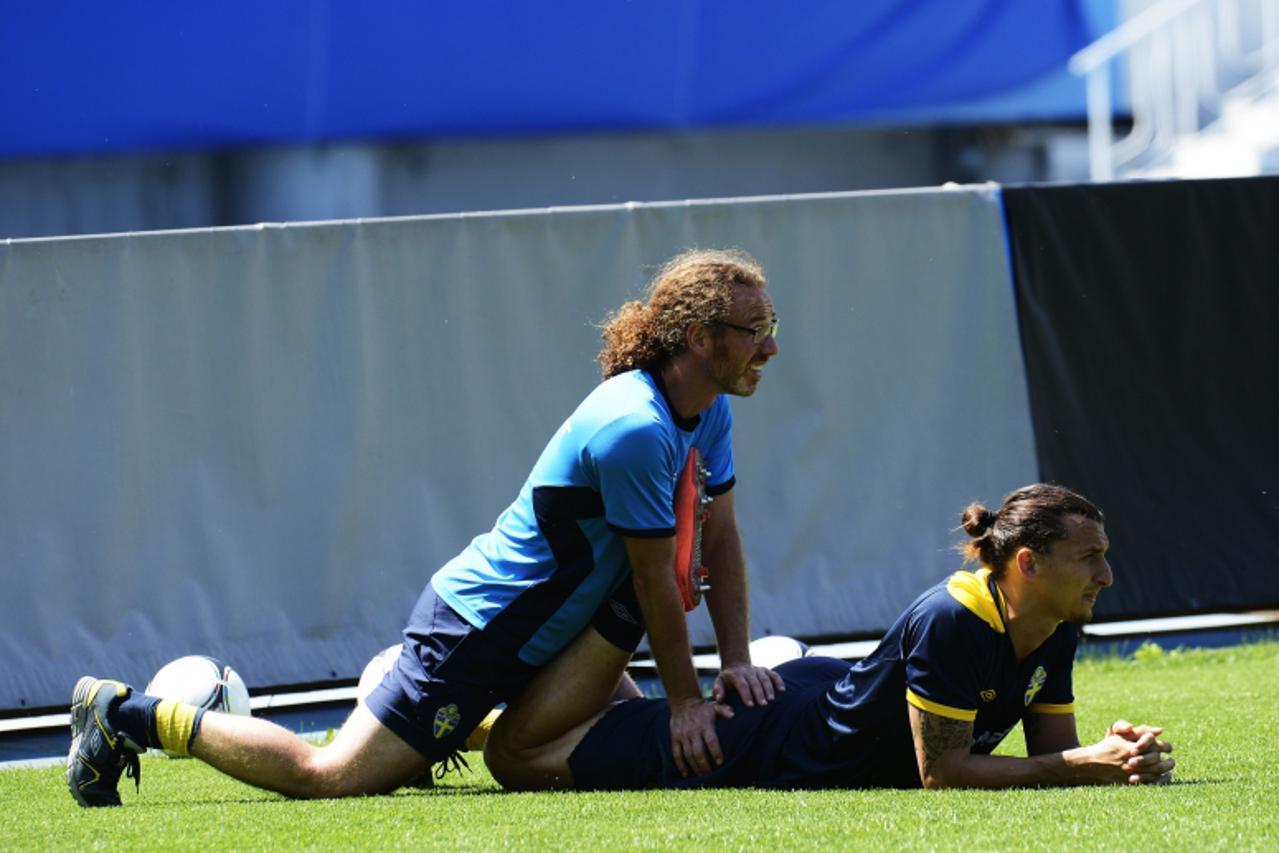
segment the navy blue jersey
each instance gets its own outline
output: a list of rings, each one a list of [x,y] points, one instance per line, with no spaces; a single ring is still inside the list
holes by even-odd
[[[833,753],[849,761],[847,770],[858,784],[919,784],[917,764],[906,703],[928,712],[973,723],[973,753],[989,754],[1027,713],[1073,714],[1072,668],[1078,640],[1078,627],[1064,622],[1043,644],[1019,663],[1007,632],[1004,599],[987,568],[974,573],[959,572],[923,593],[897,620],[871,655],[854,665],[823,697],[819,715],[831,736]],[[874,762],[868,765],[858,759],[867,753],[867,741],[874,741]]]
[[[481,535],[431,579],[435,592],[475,628],[496,630],[519,639],[519,660],[535,666],[544,665],[587,626],[600,605],[627,578],[630,568],[622,537],[666,537],[675,535],[674,489],[690,447],[697,446],[709,471],[708,494],[725,493],[735,482],[731,443],[732,414],[727,399],[721,395],[701,416],[686,420],[674,414],[658,376],[637,369],[614,377],[598,385],[549,441],[514,503],[501,514],[492,530]]]
[[[662,700],[631,700],[610,711],[587,734],[569,760],[576,784],[583,787],[717,786],[722,787],[917,787],[921,784],[909,721],[908,702],[932,713],[974,723],[974,753],[989,753],[1027,713],[1073,714],[1072,671],[1079,629],[1064,623],[1037,649],[1019,663],[1007,634],[1002,596],[986,569],[974,573],[958,572],[915,599],[868,657],[852,666],[832,659],[808,657],[778,667],[789,688],[768,705],[749,709],[734,701],[735,717],[717,721],[717,732],[726,761],[709,775],[680,777],[670,757],[669,712]]]

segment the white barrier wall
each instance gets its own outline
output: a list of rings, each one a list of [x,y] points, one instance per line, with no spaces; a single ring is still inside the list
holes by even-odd
[[[951,546],[960,508],[973,497],[994,501],[1037,474],[997,189],[781,197],[0,242],[0,709],[63,705],[79,674],[111,675],[142,683],[167,659],[196,651],[223,657],[254,687],[355,677],[372,653],[394,641],[426,578],[512,501],[544,442],[597,380],[598,320],[641,289],[657,264],[687,246],[745,248],[764,264],[781,321],[780,352],[755,397],[735,402],[738,513],[752,570],[753,631],[812,636],[880,631],[918,591],[959,564]],[[713,640],[704,612],[694,615],[694,643]]]

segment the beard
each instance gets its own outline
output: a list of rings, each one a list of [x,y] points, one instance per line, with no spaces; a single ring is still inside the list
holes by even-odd
[[[755,391],[759,381],[750,375],[750,362],[744,362],[731,356],[719,342],[717,342],[709,366],[710,376],[723,393],[739,396],[751,396]]]
[[[1085,625],[1091,623],[1094,619],[1095,606],[1082,613],[1078,614],[1067,620],[1065,620],[1081,628]]]

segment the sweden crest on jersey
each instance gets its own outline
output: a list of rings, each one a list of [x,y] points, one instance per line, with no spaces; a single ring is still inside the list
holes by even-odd
[[[436,739],[440,739],[446,736],[456,728],[460,721],[461,716],[458,707],[454,702],[438,709],[434,717],[433,726],[433,734]]]
[[[1024,695],[1024,705],[1029,706],[1044,684],[1046,680],[1047,674],[1045,669],[1042,665],[1036,667],[1031,677]]]

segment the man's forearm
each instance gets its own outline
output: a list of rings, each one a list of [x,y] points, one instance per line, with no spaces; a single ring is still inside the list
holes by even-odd
[[[684,612],[674,580],[673,570],[664,575],[636,570],[634,576],[635,590],[645,621],[651,651],[668,698],[672,701],[700,697],[702,692],[692,663]]]
[[[714,499],[703,531],[702,556],[709,573],[710,588],[706,595],[707,608],[713,624],[722,668],[749,664],[749,596],[743,547],[735,519],[735,493],[732,489]]]
[[[735,528],[720,537],[715,548],[707,553],[705,562],[710,571],[710,589],[706,595],[707,608],[714,628],[722,667],[749,663],[749,597],[746,570],[740,539]]]
[[[1123,784],[1135,782],[1156,782],[1171,771],[1175,762],[1160,749],[1172,750],[1167,744],[1151,743],[1142,748],[1112,735],[1098,743],[1026,758],[950,753],[937,762],[933,773],[921,776],[926,788],[993,788]]]
[[[924,786],[930,788],[980,788],[991,789],[1021,787],[1050,787],[1097,783],[1101,782],[1088,773],[1082,754],[1075,750],[1035,756],[1027,758],[970,754],[937,769],[931,778],[924,778]]]
[[[1165,768],[1160,765],[1159,749],[1170,746],[1157,742],[1153,735],[1146,735],[1138,742],[1132,742],[1113,732],[1096,744],[1036,755],[1026,758],[974,754],[969,751],[972,740],[972,723],[925,711],[912,704],[908,706],[921,781],[925,788],[993,788],[1059,786],[1086,784],[1115,784],[1129,781],[1134,772],[1154,776],[1171,769],[1171,763]],[[1057,729],[1052,739],[1062,742],[1074,732],[1073,715],[1063,715],[1062,720],[1032,728],[1037,734],[1037,745],[1042,747],[1051,729]],[[1139,760],[1134,757],[1140,754],[1153,753]],[[1140,770],[1133,760],[1146,769]]]

